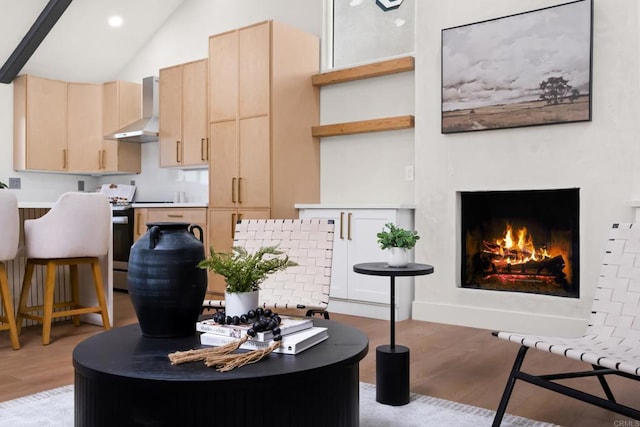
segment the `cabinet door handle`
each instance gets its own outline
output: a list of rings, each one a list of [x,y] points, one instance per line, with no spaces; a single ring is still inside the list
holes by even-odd
[[[181,163],[180,152],[180,141],[176,141],[176,161],[177,163]]]
[[[201,160],[204,161],[208,160],[207,151],[207,145],[205,142],[205,138],[201,138]]]
[[[352,213],[348,213],[348,217],[347,238],[348,240],[352,240],[351,235],[351,223]]]
[[[236,203],[235,189],[236,187],[236,178],[234,177],[231,182],[232,192],[232,203]]]
[[[102,167],[102,150],[99,150],[98,153],[98,169],[101,169]]]
[[[233,241],[234,238],[236,221],[236,213],[232,213],[231,216],[231,236],[230,236]]]
[[[184,215],[180,214],[168,214],[167,217],[172,218],[183,218]]]
[[[136,233],[139,237],[142,234],[140,230],[140,225],[142,221],[141,222],[142,216],[142,214],[140,213],[138,213],[136,222],[137,224],[136,229]]]
[[[102,150],[102,169],[106,169],[106,149],[104,150]]]
[[[340,239],[342,240],[344,239],[343,228],[344,212],[340,212]]]
[[[65,169],[67,169],[67,149],[63,149],[63,164],[62,168]]]
[[[242,203],[241,192],[241,187],[242,189],[241,182],[242,184],[242,179],[240,176],[238,179],[237,189],[238,199],[238,203]]]

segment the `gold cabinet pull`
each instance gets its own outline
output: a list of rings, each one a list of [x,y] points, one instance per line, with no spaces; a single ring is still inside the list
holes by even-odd
[[[241,186],[242,180],[242,179],[240,176],[238,179],[237,191],[238,197],[238,203],[242,203],[241,191],[242,185]]]
[[[206,149],[207,145],[205,142],[205,138],[201,138],[201,160],[204,161],[208,160],[207,152],[208,150]]]
[[[347,224],[348,222],[347,231],[347,238],[348,240],[352,240],[351,235],[351,223],[352,213],[348,213],[348,217]]]
[[[106,149],[103,149],[102,152],[102,169],[106,169]]]
[[[231,216],[231,236],[230,236],[233,241],[234,238],[236,221],[236,213],[232,213]]]
[[[136,223],[137,223],[136,228],[136,233],[139,237],[142,234],[140,230],[140,225],[142,221],[141,220],[142,214],[140,213],[138,213]]]
[[[343,240],[344,238],[343,232],[343,228],[344,212],[340,212],[340,239]]]
[[[231,182],[232,192],[232,203],[236,203],[236,198],[235,193],[236,195],[235,190],[236,178],[234,177]]]
[[[102,150],[99,150],[98,153],[98,169],[102,169]]]
[[[182,143],[178,140],[177,142],[176,140],[176,161],[177,163],[181,163],[180,152],[180,143]]]
[[[62,168],[65,169],[67,169],[67,149],[63,149],[63,164]]]
[[[167,214],[167,217],[172,218],[183,218],[184,215],[180,214]]]

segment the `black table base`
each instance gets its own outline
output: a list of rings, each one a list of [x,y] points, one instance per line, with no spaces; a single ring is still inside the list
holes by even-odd
[[[376,353],[376,401],[380,403],[396,406],[403,405],[409,403],[410,397],[409,387],[410,379],[410,352],[408,347],[400,345],[395,345],[394,349],[388,345],[377,346]]]

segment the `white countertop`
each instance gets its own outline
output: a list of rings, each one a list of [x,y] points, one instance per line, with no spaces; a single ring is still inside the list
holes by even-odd
[[[294,207],[298,209],[413,209],[417,208],[414,204],[394,203],[328,203],[322,204],[295,204]]]
[[[208,202],[191,202],[177,203],[171,202],[149,203],[138,203],[134,202],[132,205],[133,208],[204,208],[208,207]]]
[[[18,202],[18,207],[19,209],[40,208],[49,209],[53,207],[55,203],[56,202]]]
[[[197,202],[175,203],[171,202],[151,203],[135,203],[135,201],[132,205],[133,208],[204,208],[208,207],[208,202]],[[55,202],[18,202],[18,207],[21,209],[38,208],[51,209],[55,204]]]

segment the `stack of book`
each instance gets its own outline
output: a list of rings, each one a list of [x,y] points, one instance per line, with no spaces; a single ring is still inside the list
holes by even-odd
[[[328,338],[327,328],[313,326],[313,318],[286,316],[281,316],[281,327],[282,345],[273,351],[274,353],[297,354],[323,341]],[[246,331],[252,326],[248,325],[222,325],[215,323],[211,318],[196,322],[196,331],[201,332],[200,339],[202,345],[221,346],[237,340],[246,335]],[[256,335],[241,345],[240,349],[252,350],[268,348],[273,342],[273,331],[256,332]]]

